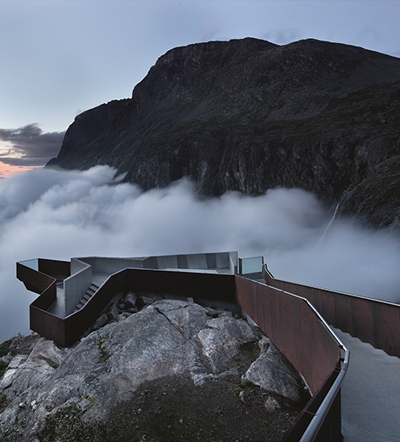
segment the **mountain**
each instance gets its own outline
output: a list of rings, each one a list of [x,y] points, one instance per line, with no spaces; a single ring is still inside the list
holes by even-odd
[[[329,205],[339,204],[339,213],[353,215],[373,226],[400,226],[400,59],[357,47],[308,39],[281,46],[253,38],[195,44],[170,50],[157,61],[148,74],[134,89],[131,99],[110,102],[83,113],[77,117],[68,130],[58,157],[50,161],[47,166],[71,169],[86,169],[98,164],[107,164],[126,174],[125,179],[146,189],[165,186],[183,177],[190,177],[201,195],[220,195],[231,189],[255,196],[277,186],[303,188],[316,194]]]

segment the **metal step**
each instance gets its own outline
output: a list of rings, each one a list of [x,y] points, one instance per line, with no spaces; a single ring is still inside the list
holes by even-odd
[[[83,296],[77,305],[74,311],[75,312],[82,308],[91,298],[96,291],[97,291],[99,287],[97,284],[93,283],[92,283]]]

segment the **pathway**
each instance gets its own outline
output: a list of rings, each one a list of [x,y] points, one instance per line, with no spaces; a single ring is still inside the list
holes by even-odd
[[[369,344],[364,343],[337,329],[333,329],[340,339],[350,349],[350,364],[342,385],[342,431],[344,438],[344,442],[400,442],[400,358],[389,356],[381,350],[377,350]]]

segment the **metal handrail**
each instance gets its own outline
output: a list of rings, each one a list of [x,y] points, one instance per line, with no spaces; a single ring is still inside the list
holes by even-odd
[[[295,293],[309,300],[318,310],[325,319],[333,326],[365,342],[370,343],[373,347],[381,349],[390,355],[400,357],[400,342],[392,338],[400,334],[400,305],[386,301],[341,292],[337,292],[322,288],[276,279],[272,275],[265,266],[265,279],[269,285],[279,289],[283,289],[291,293]]]
[[[269,270],[266,264],[264,264],[264,272],[268,274],[271,279],[279,283],[289,283],[289,284],[307,288],[314,290],[322,290],[325,292],[333,294],[337,294],[349,297],[354,298],[362,299],[373,303],[384,304],[393,305],[391,306],[399,307],[399,303],[389,301],[381,299],[377,299],[370,297],[364,296],[357,294],[351,294],[343,291],[337,290],[333,290],[326,288],[318,286],[313,286],[306,284],[299,283],[291,281],[287,281],[277,278],[275,278]]]
[[[313,442],[317,436],[334,401],[341,388],[341,385],[348,369],[350,358],[350,351],[342,342],[311,303],[306,300],[306,301],[318,317],[327,330],[338,344],[343,353],[343,357],[340,358],[341,366],[340,370],[333,384],[328,391],[309,424],[301,437],[300,442]]]

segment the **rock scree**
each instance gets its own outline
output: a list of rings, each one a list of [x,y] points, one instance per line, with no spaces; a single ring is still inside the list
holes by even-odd
[[[60,348],[51,341],[34,334],[26,337],[19,336],[0,345],[0,365],[2,376],[0,382],[0,437],[2,441],[175,441],[179,440],[192,441],[280,441],[310,396],[300,376],[269,339],[254,325],[231,311],[199,305],[191,299],[160,299],[149,294],[141,296],[130,293],[114,300],[91,331],[71,348]]]

